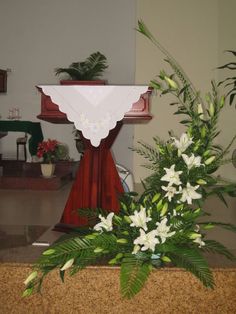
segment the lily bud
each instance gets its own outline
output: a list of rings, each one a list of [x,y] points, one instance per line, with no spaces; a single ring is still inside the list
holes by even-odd
[[[198,179],[196,182],[200,185],[204,185],[208,183],[206,181],[202,179]]]
[[[220,108],[222,108],[224,106],[225,102],[225,97],[223,96],[221,96],[220,103]]]
[[[160,193],[156,193],[153,197],[151,202],[154,203],[159,199],[161,194]]]
[[[33,291],[33,287],[29,288],[28,288],[23,292],[22,297],[27,297],[31,295]]]
[[[101,253],[103,250],[103,248],[99,247],[98,247],[94,249],[94,253]]]
[[[209,112],[211,117],[213,117],[215,112],[214,104],[211,102],[209,108]]]
[[[167,83],[168,83],[171,88],[176,89],[178,88],[178,86],[176,82],[169,78],[170,77],[165,76],[164,78]]]
[[[207,165],[211,164],[214,160],[215,160],[216,156],[212,156],[206,160],[205,163]]]
[[[162,205],[162,199],[161,199],[156,206],[156,209],[159,210],[161,209]]]
[[[46,255],[50,255],[56,252],[56,250],[54,249],[49,249],[45,251],[41,254]]]
[[[37,271],[35,271],[31,273],[24,282],[25,285],[27,285],[33,280],[37,277],[38,274]]]
[[[124,216],[124,220],[128,223],[131,223],[133,221],[128,217],[130,216]]]
[[[126,230],[121,233],[124,235],[129,235],[129,232]]]
[[[95,234],[88,234],[90,235],[86,235],[85,238],[85,239],[92,240],[96,238],[98,236]]]
[[[206,150],[203,154],[203,155],[205,158],[208,154],[209,156],[210,150]]]
[[[73,258],[69,260],[63,265],[63,267],[59,270],[63,271],[67,270],[69,268],[73,265],[74,261],[74,258]]]
[[[197,151],[200,145],[201,141],[199,139],[195,144],[194,148],[192,149],[195,151]]]
[[[118,253],[115,258],[116,259],[121,259],[123,257],[123,253]]]
[[[200,213],[201,212],[201,208],[196,208],[198,209],[194,210],[194,213]]]
[[[108,262],[108,264],[113,265],[117,263],[117,262],[116,258],[112,259]]]
[[[199,103],[197,106],[197,111],[201,120],[204,120],[204,116],[203,111],[202,104]]]
[[[210,224],[205,225],[203,228],[203,229],[208,230],[209,230],[215,227],[214,225],[209,223]]]
[[[203,139],[206,135],[206,128],[203,126],[201,129],[201,136]]]
[[[121,244],[125,244],[128,243],[128,240],[124,238],[119,238],[121,239],[117,239],[116,242]]]
[[[179,211],[183,209],[184,205],[182,204],[178,205],[175,209],[177,211]]]
[[[201,237],[201,234],[195,233],[191,233],[189,236],[190,239],[196,239]]]
[[[168,209],[168,203],[166,202],[163,207],[161,211],[161,216],[164,216],[166,213]]]
[[[163,261],[168,263],[172,261],[171,260],[170,258],[166,256],[162,256],[161,259]]]

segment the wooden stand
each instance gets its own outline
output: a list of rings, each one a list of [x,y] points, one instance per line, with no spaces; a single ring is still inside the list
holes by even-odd
[[[85,152],[80,164],[78,171],[63,213],[61,219],[60,223],[55,226],[55,230],[65,232],[74,227],[83,226],[87,225],[88,221],[86,218],[78,215],[78,208],[102,208],[108,211],[117,212],[119,211],[119,195],[123,192],[123,188],[114,162],[111,154],[110,149],[124,122],[125,123],[140,123],[149,121],[152,117],[149,112],[149,101],[151,90],[148,90],[145,94],[141,95],[139,101],[133,104],[132,109],[126,113],[124,119],[120,122],[118,122],[116,127],[110,131],[108,137],[102,140],[99,147],[93,147],[90,143],[90,141],[82,137],[85,147]],[[70,123],[66,118],[62,116],[57,107],[53,107],[55,108],[53,115],[51,110],[47,116],[47,106],[43,103],[46,95],[42,94],[42,99],[43,119],[50,122],[56,123],[58,115],[58,123]],[[51,98],[47,96],[47,103]],[[40,118],[41,114],[37,117]]]

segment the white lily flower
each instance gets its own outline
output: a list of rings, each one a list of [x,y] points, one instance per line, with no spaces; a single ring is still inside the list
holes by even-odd
[[[193,143],[192,138],[189,137],[187,133],[183,133],[178,141],[176,138],[172,137],[172,138],[174,141],[174,145],[178,150],[178,156],[182,156],[180,155]]]
[[[203,196],[195,191],[199,188],[199,185],[193,186],[188,182],[186,188],[182,189],[183,188],[180,188],[180,192],[182,192],[182,196],[180,200],[182,202],[186,202],[186,200],[188,204],[192,204],[192,200],[197,199],[199,199]]]
[[[148,229],[147,226],[147,222],[151,221],[152,219],[146,215],[146,209],[143,207],[141,207],[141,210],[139,212],[135,210],[134,213],[134,215],[129,216],[132,222],[130,225],[132,227],[138,227],[142,228],[146,231]]]
[[[179,193],[174,186],[169,185],[167,186],[161,186],[162,189],[167,192],[164,197],[167,197],[169,202],[171,202],[171,201],[174,196],[174,195]]]
[[[174,164],[169,168],[164,168],[165,172],[166,170],[166,175],[164,175],[161,179],[161,181],[165,181],[169,182],[169,186],[172,186],[173,184],[178,185],[182,184],[181,183],[180,178],[179,180],[179,175],[182,174],[182,171],[175,171],[175,166]]]
[[[113,229],[112,223],[112,219],[114,215],[114,213],[112,212],[108,214],[107,218],[106,218],[101,215],[99,215],[99,217],[101,221],[100,223],[96,224],[93,228],[94,230],[103,232],[103,228],[104,229],[107,231],[112,231]]]
[[[74,262],[74,258],[73,258],[69,260],[63,265],[63,267],[59,270],[64,271],[68,269],[72,266]]]
[[[134,245],[140,245],[141,247],[141,251],[145,251],[149,249],[153,251],[153,252],[155,251],[155,247],[159,242],[160,241],[156,238],[157,234],[157,231],[155,230],[153,230],[149,232],[148,231],[147,235],[143,229],[140,229],[140,236],[133,241]]]
[[[200,248],[202,248],[200,247],[205,246],[205,242],[203,241],[202,241],[201,237],[202,236],[198,237],[194,240],[192,241],[194,242],[200,245],[199,246]]]
[[[166,240],[166,238],[170,237],[175,234],[175,231],[171,232],[170,233],[170,228],[172,227],[168,226],[167,225],[167,220],[168,222],[167,218],[165,218],[160,221],[162,222],[158,222],[156,223],[157,227],[156,232],[157,230],[157,237],[158,235],[161,239],[161,243],[164,243]]]
[[[184,161],[187,166],[188,170],[189,170],[194,167],[200,167],[202,165],[201,162],[201,158],[202,157],[198,156],[195,157],[193,153],[192,153],[190,157],[189,158],[186,154],[182,154],[182,157]]]

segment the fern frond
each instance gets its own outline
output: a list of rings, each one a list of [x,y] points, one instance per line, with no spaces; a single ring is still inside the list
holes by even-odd
[[[206,261],[202,256],[198,250],[194,248],[185,248],[187,247],[181,248],[175,248],[175,250],[171,252],[168,253],[168,255],[176,266],[182,267],[189,271],[194,275],[207,287],[212,288],[214,287],[214,283],[213,276]]]
[[[202,249],[203,251],[217,253],[223,255],[229,259],[232,260],[236,260],[236,258],[225,246],[218,242],[214,240],[205,240],[205,246],[202,247]]]
[[[151,264],[144,262],[143,261],[136,258],[134,257],[136,256],[129,254],[131,255],[126,255],[126,257],[122,259],[120,274],[120,286],[122,297],[130,299],[134,296],[142,289],[150,273],[152,268]]]
[[[132,150],[133,151],[137,153],[142,156],[149,161],[155,164],[158,162],[159,158],[159,154],[157,150],[151,146],[147,144],[141,142],[137,142],[142,146],[138,148],[131,148]]]

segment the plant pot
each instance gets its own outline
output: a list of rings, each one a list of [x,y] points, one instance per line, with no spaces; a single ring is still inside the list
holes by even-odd
[[[42,176],[45,178],[51,178],[53,176],[55,169],[55,164],[41,164],[41,168]]]

